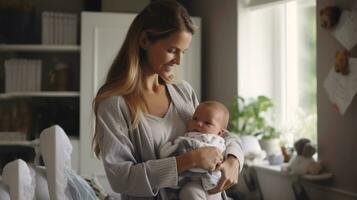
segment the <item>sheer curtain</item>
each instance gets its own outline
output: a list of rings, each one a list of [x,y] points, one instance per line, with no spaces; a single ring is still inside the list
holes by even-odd
[[[302,137],[307,137],[316,142],[317,133],[316,106],[316,27],[315,0],[294,0],[290,1],[274,1],[273,3],[250,7],[245,7],[243,12],[239,14],[240,20],[238,22],[244,24],[239,27],[240,40],[244,40],[244,42],[238,42],[239,46],[239,66],[238,73],[239,95],[249,98],[264,95],[273,99],[275,106],[272,116],[274,116],[273,122],[276,126],[281,131],[283,140],[290,144],[296,139]]]

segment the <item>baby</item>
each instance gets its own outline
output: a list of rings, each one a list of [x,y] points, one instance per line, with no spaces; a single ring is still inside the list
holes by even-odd
[[[199,105],[196,109],[192,118],[188,124],[188,132],[183,136],[178,137],[174,141],[163,144],[160,148],[160,157],[176,156],[189,151],[202,147],[212,146],[217,148],[223,152],[225,151],[225,141],[222,137],[228,124],[229,116],[229,110],[222,104],[215,101],[207,101],[199,104]],[[217,184],[221,177],[221,172],[219,171],[210,172],[199,168],[194,168],[183,174],[180,178],[179,185],[182,186],[180,193],[180,197],[187,197],[184,199],[187,199],[194,188],[206,191],[213,189]],[[195,182],[194,187],[191,182]]]

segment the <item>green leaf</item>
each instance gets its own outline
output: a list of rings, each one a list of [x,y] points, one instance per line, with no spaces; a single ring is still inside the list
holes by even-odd
[[[230,118],[229,125],[228,129],[233,132],[243,135],[256,135],[262,133],[263,137],[270,137],[268,138],[278,137],[279,135],[275,128],[268,124],[266,118],[262,116],[264,114],[274,107],[273,101],[269,98],[261,95],[256,98],[254,98],[247,100],[239,95],[234,99],[230,108]]]

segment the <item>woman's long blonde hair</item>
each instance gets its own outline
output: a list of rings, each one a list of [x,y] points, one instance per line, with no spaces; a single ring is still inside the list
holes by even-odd
[[[145,63],[145,51],[140,48],[140,38],[143,32],[151,43],[164,38],[178,31],[187,31],[194,35],[196,27],[192,22],[188,13],[185,8],[175,1],[156,1],[151,3],[135,17],[127,33],[126,37],[120,50],[109,70],[106,80],[99,90],[93,102],[95,116],[97,116],[98,107],[101,101],[113,96],[123,96],[129,108],[133,127],[137,126],[139,122],[140,113],[146,112],[145,102],[141,95],[143,90],[143,77],[144,69],[142,69],[143,63]],[[92,144],[93,144],[95,153],[99,158],[100,148],[98,144],[98,134],[96,130],[95,133]],[[168,82],[170,81],[161,77],[162,81]]]

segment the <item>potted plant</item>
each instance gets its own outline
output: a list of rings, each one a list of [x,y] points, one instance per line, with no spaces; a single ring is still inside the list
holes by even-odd
[[[271,126],[267,125],[261,135],[261,139],[259,141],[260,145],[263,150],[265,150],[268,155],[281,154],[280,142],[279,138],[279,134],[275,128]]]
[[[255,136],[260,135],[265,130],[271,130],[272,127],[268,125],[266,118],[263,114],[265,114],[269,109],[273,107],[273,103],[271,99],[265,96],[259,96],[256,98],[252,98],[247,101],[244,97],[238,96],[233,102],[230,111],[231,117],[230,115],[229,128],[230,131],[241,135],[251,135]]]
[[[256,98],[252,98],[247,101],[244,97],[238,96],[233,102],[230,110],[231,114],[229,124],[229,130],[240,135],[244,146],[246,142],[251,143],[253,137],[261,139],[260,144],[263,150],[265,150],[268,155],[276,152],[280,147],[278,139],[279,135],[275,128],[268,123],[267,118],[267,113],[274,105],[271,99],[265,96],[259,96]]]

